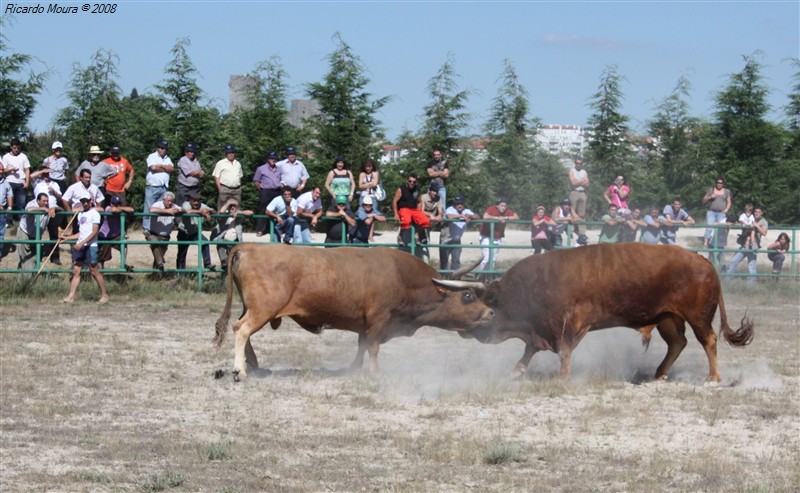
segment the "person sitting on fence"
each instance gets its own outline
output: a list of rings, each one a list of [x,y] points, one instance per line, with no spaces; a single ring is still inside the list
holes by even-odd
[[[119,241],[122,233],[121,222],[121,214],[132,214],[134,211],[133,207],[122,205],[122,197],[118,195],[113,195],[110,199],[110,203],[104,211],[110,214],[105,217],[98,234],[98,239],[103,242],[108,241]],[[116,249],[121,252],[120,244],[104,243],[99,248],[98,261],[101,269],[105,269],[105,262],[112,260],[112,249]],[[133,265],[126,265],[126,270],[133,271]]]
[[[430,221],[428,217],[422,210],[421,204],[420,189],[418,185],[418,177],[414,174],[410,174],[407,178],[406,184],[399,186],[395,192],[392,204],[394,216],[394,220],[400,224],[400,233],[398,237],[398,243],[407,248],[412,242],[411,225],[414,224],[420,237],[420,244],[427,244],[427,237],[424,237],[424,231],[430,227]]]
[[[788,234],[783,232],[778,235],[777,240],[766,247],[768,251],[768,259],[773,262],[772,274],[777,277],[781,272],[786,253],[789,249],[791,243]]]
[[[347,208],[348,200],[347,195],[340,195],[332,205],[326,210],[326,225],[327,233],[324,241],[326,247],[333,246],[347,242],[347,232],[356,226],[356,221],[353,212]]]
[[[678,197],[674,197],[671,203],[666,205],[662,214],[664,218],[661,222],[660,243],[675,245],[678,226],[687,226],[695,224],[694,220],[682,206],[681,201]]]
[[[145,237],[148,242],[151,242],[150,246],[153,256],[153,268],[163,272],[164,268],[165,258],[174,224],[175,216],[185,212],[178,205],[174,204],[174,194],[168,191],[164,193],[161,199],[152,204],[149,210],[152,213],[159,214],[159,216],[151,219],[149,223],[149,230],[145,230]]]
[[[551,217],[556,224],[552,231],[552,242],[555,247],[559,247],[563,244],[562,233],[567,230],[567,225],[572,225],[571,232],[577,234],[575,223],[583,220],[572,208],[571,200],[566,196],[561,202],[553,211]],[[584,244],[586,244],[585,235],[579,235],[579,244]],[[582,243],[580,240],[584,240]]]
[[[280,195],[274,198],[266,207],[265,214],[274,220],[272,242],[280,242],[282,235],[284,243],[291,244],[293,240],[295,222],[298,209],[298,202],[293,196],[293,190],[288,187],[284,187]]]
[[[203,224],[209,225],[211,221],[211,214],[218,212],[206,204],[201,202],[201,196],[199,190],[190,190],[187,194],[187,200],[182,204],[185,214],[178,222],[178,241],[202,241],[201,252],[204,267],[214,272],[216,267],[212,264],[209,245],[205,243],[209,240],[202,235],[200,215],[203,219]],[[186,269],[186,258],[189,248],[195,245],[185,244],[178,244],[178,250],[176,264],[177,269]]]
[[[211,241],[225,242],[217,244],[217,250],[220,261],[222,271],[227,273],[228,261],[228,255],[230,251],[236,245],[233,243],[240,243],[243,239],[242,223],[245,217],[251,217],[254,213],[250,210],[239,210],[239,201],[234,198],[230,198],[220,209],[219,214],[228,216],[219,218],[211,234]]]
[[[31,201],[26,204],[25,209],[26,213],[21,216],[17,232],[17,239],[22,240],[37,240],[37,228],[39,240],[42,240],[42,235],[47,229],[47,225],[51,218],[55,217],[56,209],[48,205],[49,197],[47,193],[42,192],[37,195],[36,200]],[[18,264],[18,269],[23,270],[33,270],[36,268],[37,250],[37,243],[20,243],[17,247],[17,251],[19,259]],[[45,214],[32,214],[35,212],[42,212]],[[42,245],[42,254],[45,250],[44,244]]]
[[[321,187],[317,186],[311,190],[300,195],[297,199],[297,211],[294,229],[294,243],[299,243],[308,244],[312,243],[311,228],[316,228],[319,220],[322,215]]]
[[[356,213],[356,224],[351,233],[352,243],[368,244],[371,230],[375,221],[382,222],[386,221],[385,216],[378,211],[374,211],[374,200],[370,195],[363,198],[362,203]]]
[[[545,205],[538,205],[531,223],[531,244],[534,250],[534,255],[541,254],[543,249],[546,252],[551,250],[555,247],[550,238],[549,228],[556,227],[557,223],[548,216],[545,215]]]

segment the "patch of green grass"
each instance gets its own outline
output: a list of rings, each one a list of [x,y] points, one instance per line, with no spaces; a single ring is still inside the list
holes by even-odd
[[[521,452],[518,446],[508,443],[498,443],[487,446],[483,453],[483,463],[494,465],[505,464],[513,462],[520,462],[522,458]]]
[[[225,440],[221,440],[221,441],[206,443],[204,447],[204,454],[207,459],[213,461],[227,460],[231,455],[232,442]]]
[[[76,474],[76,478],[80,481],[91,483],[100,484],[106,484],[111,482],[109,477],[104,474],[98,472],[92,471],[83,471]]]
[[[171,471],[165,471],[150,476],[146,481],[140,484],[140,490],[146,493],[152,493],[159,492],[178,487],[184,484],[185,480],[184,476],[182,474]]]

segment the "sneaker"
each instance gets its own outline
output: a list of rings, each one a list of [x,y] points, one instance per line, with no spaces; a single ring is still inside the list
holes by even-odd
[[[285,239],[284,237],[283,243],[288,244],[286,245],[291,245],[292,243],[292,238],[288,237],[286,237]]]
[[[211,272],[216,272],[216,266],[213,264],[209,264],[211,265],[206,266],[206,270],[207,269]]]
[[[257,232],[256,235],[257,237],[261,237],[265,235],[264,234],[263,232]]]
[[[126,272],[133,272],[134,270],[134,266],[129,264],[125,266],[125,267]]]
[[[165,269],[164,264],[157,264],[155,268],[158,270],[162,272],[164,272]]]

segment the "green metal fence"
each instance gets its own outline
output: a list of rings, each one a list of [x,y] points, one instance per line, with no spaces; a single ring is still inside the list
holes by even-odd
[[[226,218],[230,215],[212,215],[209,221],[198,215],[189,215],[200,220],[197,238],[185,241],[170,238],[168,242],[125,239],[126,223],[130,217],[141,218],[158,214],[133,213],[135,214],[120,214],[122,236],[116,240],[98,240],[100,246],[110,244],[119,248],[119,267],[102,269],[103,273],[166,274],[170,275],[185,274],[196,276],[198,290],[202,288],[204,280],[213,272],[204,267],[202,261],[202,249],[206,245],[210,248],[222,245],[235,246],[238,242],[218,239],[204,240],[205,227],[215,224],[219,218]],[[160,270],[153,268],[136,267],[135,271],[130,270],[129,249],[164,243],[169,246],[188,245],[197,252],[197,265],[190,268]],[[35,267],[31,269],[18,269],[15,254],[8,255],[15,262],[4,261],[0,269],[0,274],[30,274],[40,271],[44,273],[62,273],[72,271],[71,258],[61,266],[48,264],[42,269],[42,263],[46,258],[43,254],[49,245],[56,244],[55,240],[45,239],[37,218],[34,238],[26,240],[9,236],[9,229],[0,244],[1,249],[7,244],[35,244]],[[406,248],[411,254],[420,256],[420,249],[430,250],[435,248],[488,249],[490,253],[486,268],[480,273],[491,276],[499,275],[505,272],[494,263],[495,250],[531,250],[531,243],[495,245],[491,240],[488,244],[465,244],[455,245],[434,243],[429,233],[427,244],[423,245],[413,241]],[[771,230],[782,230],[790,234],[792,248],[787,252],[788,270],[785,264],[782,272],[778,277],[768,273],[757,273],[757,277],[799,278],[797,258],[800,252],[797,248],[799,226],[771,226]],[[348,237],[346,223],[342,223],[342,240],[338,243],[315,242],[296,246],[318,246],[331,247],[348,245],[368,247],[381,246],[400,247],[394,239],[397,230],[392,219],[388,218],[385,227],[395,227],[382,233],[389,236],[390,241],[365,244],[351,244],[346,241]],[[708,255],[717,268],[721,267],[715,262],[719,254],[730,255],[743,250],[736,248],[687,248],[700,254]],[[570,248],[575,246],[573,226],[568,224],[564,234],[564,244],[560,248]],[[528,231],[531,221],[507,221],[507,228]],[[473,220],[472,233],[479,228],[481,223],[489,223],[490,238],[494,237],[494,229],[498,221]],[[679,228],[685,234],[691,234],[686,230],[707,229],[708,225],[694,225]],[[603,222],[584,222],[595,234]],[[724,273],[732,277],[750,277],[748,272]],[[274,223],[269,219],[269,238],[273,239]],[[17,216],[30,213],[19,211],[6,211],[6,213]],[[766,256],[767,249],[747,251]],[[72,217],[71,212],[59,212],[66,217]],[[253,221],[263,216],[254,215],[248,220]],[[412,225],[412,238],[416,238],[416,232]],[[452,270],[443,270],[442,274],[450,274]],[[731,233],[742,228],[732,227]],[[74,240],[61,244],[74,244]],[[100,213],[105,217],[112,213]],[[44,213],[34,212],[38,216]],[[323,216],[322,221],[328,220]]]

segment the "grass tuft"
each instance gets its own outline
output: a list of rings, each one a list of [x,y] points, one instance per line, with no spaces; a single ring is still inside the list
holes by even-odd
[[[164,472],[152,475],[145,482],[140,485],[140,490],[146,493],[152,493],[164,491],[181,486],[186,481],[182,474],[171,471],[164,471]]]
[[[231,455],[232,442],[225,440],[214,442],[212,442],[205,444],[205,455],[208,460],[215,461],[228,460]]]
[[[490,445],[484,450],[483,457],[483,462],[487,464],[496,465],[504,464],[521,461],[521,452],[518,446],[508,443],[499,443]]]

